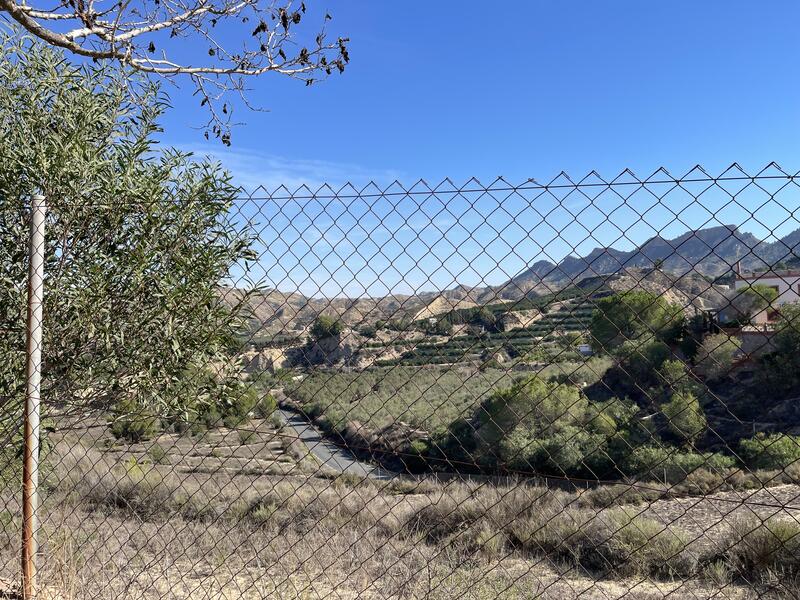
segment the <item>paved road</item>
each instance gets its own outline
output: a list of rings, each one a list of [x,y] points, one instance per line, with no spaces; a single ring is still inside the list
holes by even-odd
[[[360,461],[347,450],[325,439],[323,435],[301,414],[285,408],[279,408],[279,414],[286,424],[294,430],[297,435],[306,445],[314,456],[324,465],[338,472],[356,475],[375,479],[386,480],[394,478],[397,474],[366,462]]]

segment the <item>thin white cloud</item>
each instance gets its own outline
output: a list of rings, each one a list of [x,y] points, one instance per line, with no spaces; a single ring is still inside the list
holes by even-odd
[[[284,185],[291,193],[304,185],[314,191],[326,183],[336,190],[346,183],[352,183],[357,190],[374,181],[380,186],[385,186],[402,177],[401,173],[392,169],[375,170],[358,165],[318,159],[295,159],[246,148],[221,148],[210,145],[178,145],[177,148],[186,152],[191,152],[198,157],[208,157],[221,162],[224,168],[231,172],[236,183],[249,192],[261,187],[271,192]]]

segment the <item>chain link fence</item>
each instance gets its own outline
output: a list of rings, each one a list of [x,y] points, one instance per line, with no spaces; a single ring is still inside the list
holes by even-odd
[[[662,168],[643,180],[628,170],[607,181],[594,172],[576,181],[563,173],[549,182],[427,183],[241,191],[206,170],[189,171],[179,185],[160,182],[138,194],[49,193],[45,258],[38,544],[39,598],[472,598],[795,598],[800,584],[800,201],[797,176],[773,164],[754,174],[735,165],[714,176],[699,168],[676,178]],[[31,200],[24,195],[0,208],[0,440],[0,597],[20,597],[25,400],[27,244]]]

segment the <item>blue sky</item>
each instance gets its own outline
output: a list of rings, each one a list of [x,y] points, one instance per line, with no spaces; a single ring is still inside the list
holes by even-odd
[[[699,163],[714,175],[735,161],[754,172],[773,160],[792,173],[800,169],[800,78],[796,76],[800,3],[730,1],[509,2],[495,5],[466,1],[410,3],[358,0],[321,3],[312,0],[309,5],[334,14],[330,32],[349,36],[352,61],[347,73],[311,87],[275,76],[252,82],[251,100],[270,112],[236,112],[246,124],[234,130],[231,150],[205,142],[195,128],[205,117],[187,90],[169,89],[174,107],[166,119],[165,142],[220,158],[242,185],[266,187],[354,183],[359,189],[372,180],[386,186],[396,178],[410,186],[421,177],[434,185],[447,176],[459,184],[474,176],[486,184],[501,175],[514,184],[533,178],[546,183],[563,170],[578,180],[593,168],[608,180],[627,167],[644,178],[661,165],[677,176]],[[369,226],[370,219],[390,219],[394,208],[353,203],[341,208],[279,203],[262,204],[259,222],[272,235],[263,250],[281,258],[259,265],[265,279],[278,286],[322,293],[378,293],[382,287],[397,291],[446,287],[454,282],[495,283],[540,258],[560,258],[575,246],[581,254],[602,243],[625,248],[659,231],[669,233],[728,221],[760,235],[781,223],[781,233],[798,227],[797,217],[779,206],[798,207],[792,188],[761,207],[766,195],[758,190],[743,193],[745,207],[708,211],[702,205],[723,207],[724,194],[715,201],[711,193],[684,209],[683,219],[621,208],[607,220],[572,197],[573,209],[518,213],[516,227],[495,201],[481,200],[477,211],[463,198],[451,199],[447,211],[434,198],[421,208],[405,203],[403,217],[383,233]],[[390,263],[404,265],[396,274],[387,270]],[[664,202],[683,206],[675,193]],[[433,220],[440,229],[420,229]],[[507,257],[508,247],[521,257]]]

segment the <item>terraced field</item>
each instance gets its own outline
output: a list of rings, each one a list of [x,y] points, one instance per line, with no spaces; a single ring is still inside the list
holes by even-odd
[[[76,445],[101,451],[109,467],[150,464],[159,471],[180,476],[225,474],[230,478],[252,479],[265,475],[284,475],[316,467],[304,446],[296,442],[294,434],[284,432],[283,426],[264,419],[252,419],[234,429],[223,427],[210,429],[197,435],[170,433],[161,433],[151,440],[134,443],[114,438],[104,418],[98,416],[64,424],[50,438],[50,443]]]
[[[584,332],[588,329],[594,308],[594,302],[585,295],[558,303],[556,308],[546,313],[530,327],[501,332],[456,336],[444,342],[424,342],[405,352],[399,358],[378,362],[380,366],[404,365],[408,366],[437,365],[482,361],[488,355],[504,349],[511,357],[524,355],[566,333]]]

